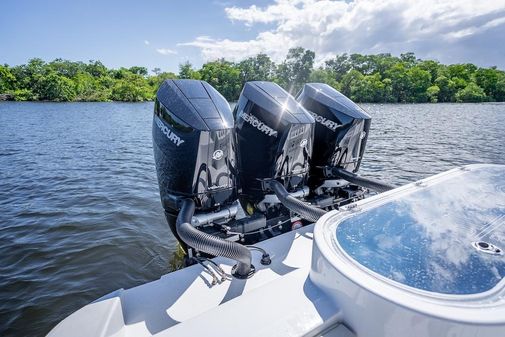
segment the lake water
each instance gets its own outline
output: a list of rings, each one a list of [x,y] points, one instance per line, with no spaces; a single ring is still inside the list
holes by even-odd
[[[165,222],[159,198],[151,142],[152,103],[127,104],[117,103],[24,103],[0,102],[0,336],[44,335],[58,322],[79,308],[101,296],[119,288],[129,288],[158,278],[173,269],[176,243]],[[473,163],[505,163],[505,104],[362,105],[373,118],[366,154],[362,165],[361,174],[381,179],[389,183],[402,184],[423,178],[461,165]]]

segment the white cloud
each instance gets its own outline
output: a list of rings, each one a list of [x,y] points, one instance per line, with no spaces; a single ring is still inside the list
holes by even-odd
[[[173,55],[177,54],[177,51],[171,49],[165,48],[159,48],[155,50],[157,51],[157,52],[163,55]]]
[[[144,44],[146,45],[150,45],[150,42],[148,40],[144,40]]]
[[[200,48],[204,59],[207,60],[222,58],[233,61],[237,61],[261,53],[267,53],[274,59],[282,59],[285,55],[285,46],[289,44],[292,48],[292,42],[289,38],[266,31],[259,34],[256,39],[245,41],[234,41],[227,39],[223,39],[219,40],[204,36],[197,37],[194,41],[186,43],[181,43],[177,46],[191,46]],[[282,48],[278,47],[283,44]]]
[[[457,61],[464,57],[470,58],[468,62],[493,62],[504,65],[505,46],[498,47],[498,40],[502,40],[505,33],[505,0],[485,1],[463,0],[385,0],[381,1],[369,0],[334,1],[328,0],[276,0],[271,5],[264,7],[253,6],[247,7],[226,7],[225,12],[229,19],[239,25],[254,26],[260,31],[255,38],[243,41],[200,36],[193,41],[180,44],[182,46],[192,46],[200,49],[204,60],[214,59],[222,57],[232,60],[239,60],[261,52],[269,54],[274,60],[278,61],[284,58],[289,48],[299,46],[314,50],[320,61],[337,53],[350,52],[369,53],[390,52],[394,54],[410,51],[416,52],[417,56],[425,58],[433,57],[445,61]],[[473,61],[472,57],[481,57]]]
[[[470,36],[477,33],[486,31],[488,29],[500,26],[505,24],[505,15],[504,17],[500,17],[489,21],[479,26],[472,26],[446,34],[446,37],[455,39],[462,38],[468,36]],[[505,30],[504,33],[505,35]]]

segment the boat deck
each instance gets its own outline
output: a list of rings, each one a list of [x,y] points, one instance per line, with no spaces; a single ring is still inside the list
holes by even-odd
[[[313,224],[257,244],[271,255],[272,263],[266,267],[260,264],[261,255],[260,251],[253,251],[253,264],[256,268],[256,274],[246,281],[234,278],[212,286],[212,277],[199,264],[165,275],[158,280],[126,290],[121,289],[103,297],[79,310],[60,323],[49,335],[56,336],[72,335],[77,336],[179,336],[222,335],[261,336],[353,336],[352,332],[339,323],[340,310],[311,283],[309,273],[312,254]],[[219,257],[213,260],[229,274],[235,261]]]

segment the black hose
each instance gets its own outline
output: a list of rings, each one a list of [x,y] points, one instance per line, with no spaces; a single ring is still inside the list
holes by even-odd
[[[280,202],[286,207],[299,215],[303,218],[310,221],[315,222],[322,216],[327,213],[326,211],[309,205],[300,200],[297,199],[288,193],[282,184],[278,181],[272,180],[270,183],[270,187],[276,195]]]
[[[327,170],[330,176],[335,177],[341,178],[353,184],[374,190],[381,193],[392,189],[397,188],[395,186],[375,180],[357,175],[353,173],[337,167],[332,167]]]
[[[181,240],[189,246],[199,251],[216,256],[221,256],[235,260],[238,262],[234,273],[240,278],[248,277],[251,273],[251,252],[244,246],[238,243],[225,240],[209,234],[200,231],[191,225],[191,220],[194,214],[195,208],[194,200],[186,199],[182,202],[182,206],[176,222],[176,230]]]

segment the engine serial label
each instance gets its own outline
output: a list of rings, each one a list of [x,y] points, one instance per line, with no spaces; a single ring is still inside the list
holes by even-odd
[[[176,146],[180,146],[180,145],[185,142],[177,135],[172,131],[158,118],[156,118],[156,123],[157,125],[160,129],[167,137],[169,140],[173,142]]]
[[[244,120],[245,121],[250,124],[255,128],[269,136],[277,136],[277,131],[268,126],[263,122],[254,116],[248,113],[242,113],[242,115],[241,115]]]

